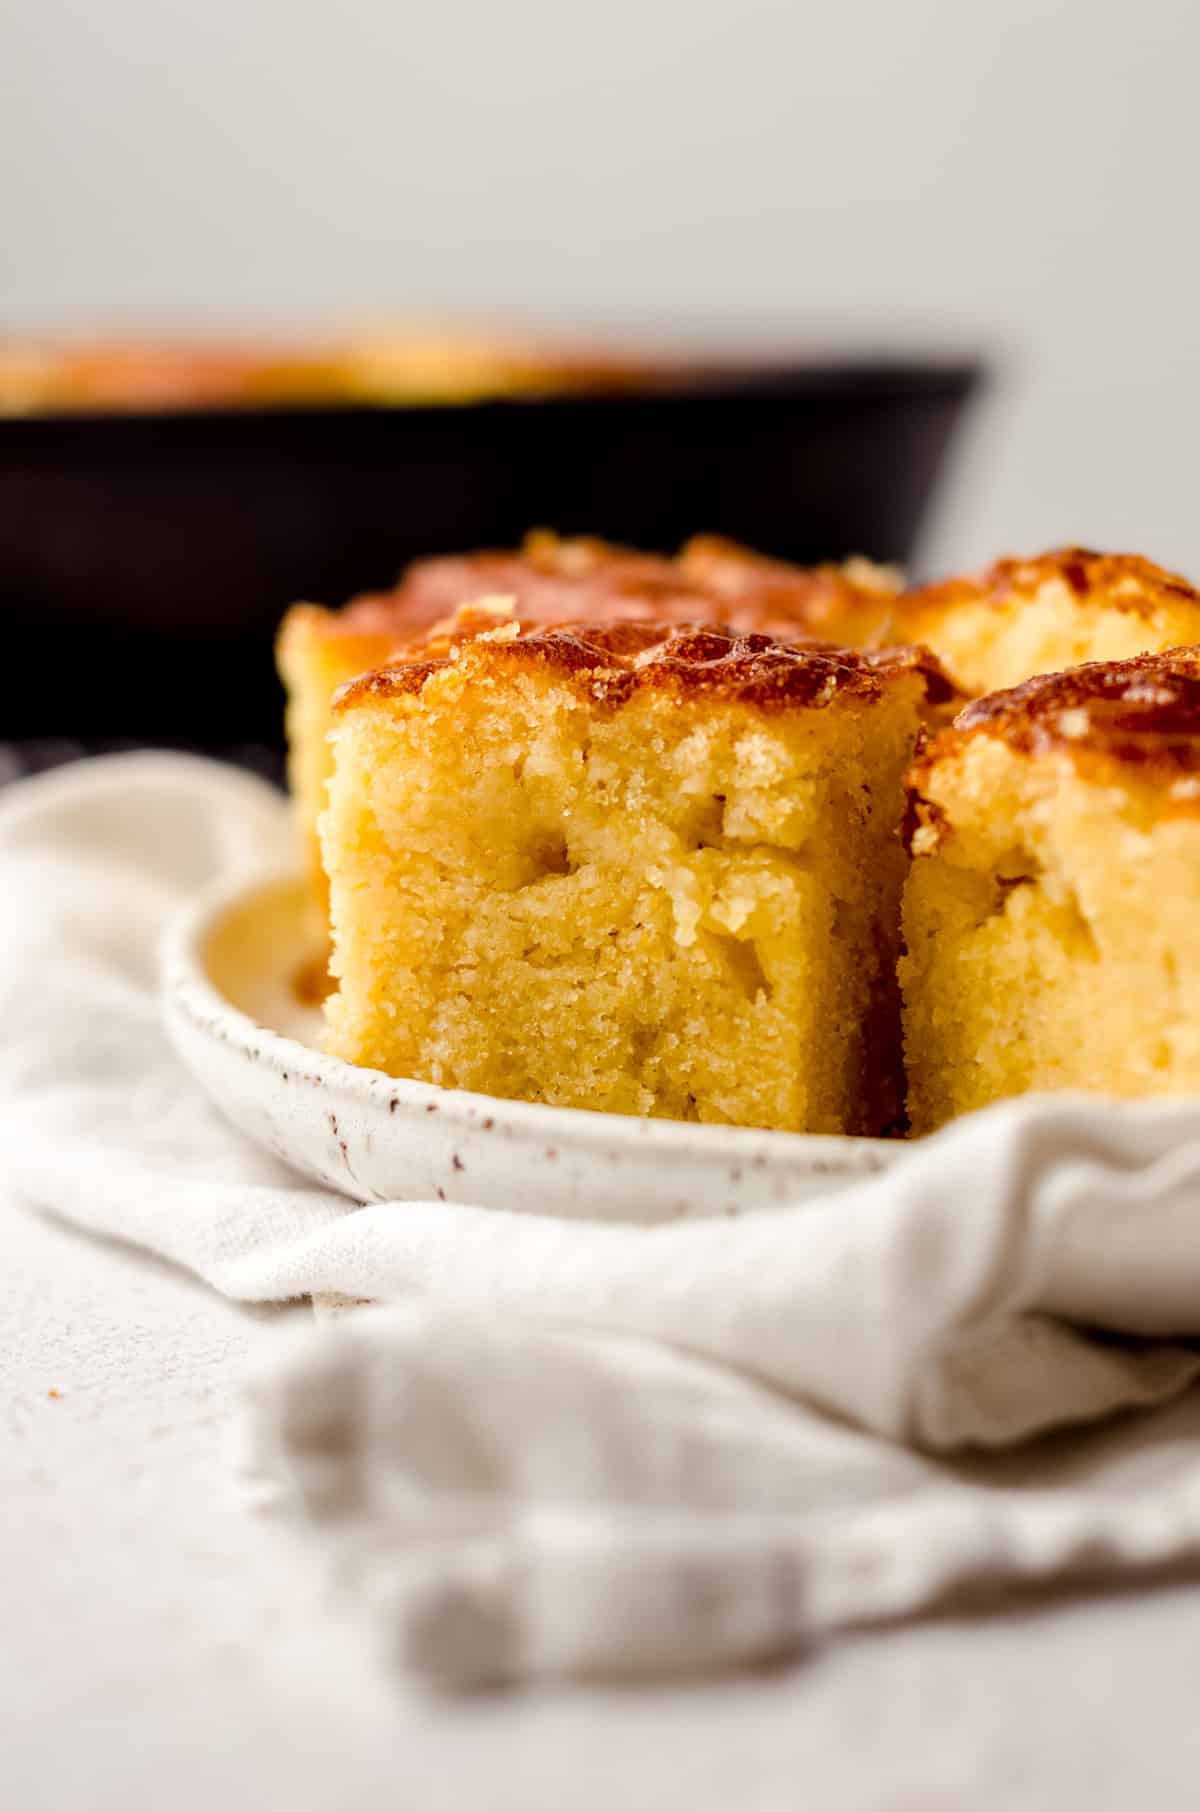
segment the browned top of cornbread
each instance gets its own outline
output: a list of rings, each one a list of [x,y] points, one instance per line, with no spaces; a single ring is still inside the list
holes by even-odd
[[[861,558],[804,568],[754,551],[717,535],[701,535],[688,540],[675,560],[678,572],[711,602],[723,602],[729,614],[717,613],[717,619],[778,636],[781,632],[771,622],[793,627],[799,622],[812,631],[845,626],[848,620],[860,617],[873,633],[888,621],[902,585],[899,573]]]
[[[709,622],[786,638],[801,628],[821,632],[870,611],[877,615],[892,603],[896,591],[886,571],[862,562],[805,569],[755,554],[714,537],[697,538],[676,558],[632,550],[589,537],[563,539],[542,530],[527,537],[521,551],[492,550],[425,560],[411,565],[394,591],[361,595],[323,623],[323,634],[395,635],[399,643],[433,625],[466,600],[485,595],[512,596],[523,622],[542,624],[570,621],[607,622],[651,618],[663,624]]]
[[[522,632],[514,623],[508,635],[481,635],[448,647],[445,638],[436,638],[437,653],[428,658],[403,658],[353,681],[338,693],[333,704],[338,713],[369,699],[418,694],[433,674],[456,662],[479,669],[502,666],[511,669],[543,670],[577,685],[597,704],[617,707],[637,691],[652,690],[733,700],[763,708],[821,707],[842,696],[870,705],[884,697],[887,680],[906,674],[917,674],[931,699],[951,697],[953,689],[936,659],[920,647],[861,652],[817,642],[785,642],[761,633],[743,633],[721,624],[670,624],[629,621],[604,624],[569,623]]]
[[[938,615],[968,603],[986,603],[1000,609],[1028,600],[1050,581],[1060,580],[1082,601],[1147,617],[1165,605],[1188,601],[1200,608],[1200,594],[1183,578],[1142,557],[1129,554],[1106,554],[1075,546],[1065,546],[1028,559],[1002,558],[978,574],[957,576],[907,593],[900,604],[900,623],[911,627],[923,617]]]
[[[1038,676],[1013,689],[991,694],[968,705],[948,728],[930,742],[910,773],[910,781],[918,789],[932,765],[976,734],[997,738],[1023,754],[1063,751],[1079,763],[1098,760],[1119,763],[1171,779],[1200,768],[1200,648],[1183,648],[1118,662],[1088,664],[1059,673]]]

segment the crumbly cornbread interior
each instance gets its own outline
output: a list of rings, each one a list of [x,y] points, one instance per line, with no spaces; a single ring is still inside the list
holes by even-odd
[[[916,764],[912,863],[904,893],[902,981],[909,1117],[914,1135],[929,1132],[958,1114],[1031,1090],[1078,1089],[1121,1097],[1200,1094],[1200,678],[1196,650],[1045,678],[967,712]]]
[[[353,685],[336,708],[336,767],[322,829],[339,989],[327,1003],[330,1048],[339,1056],[386,1072],[499,1096],[632,1114],[817,1132],[879,1133],[896,1110],[898,1063],[894,967],[904,855],[899,834],[904,771],[917,732],[926,679],[915,662],[871,672],[864,662],[726,635],[625,627],[619,631],[554,631],[517,638],[515,628],[467,642],[448,660],[393,668]]]

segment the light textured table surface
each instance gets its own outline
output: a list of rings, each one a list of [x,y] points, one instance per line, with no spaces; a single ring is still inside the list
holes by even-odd
[[[274,1338],[291,1312],[239,1311],[168,1268],[1,1205],[0,1340],[5,1438],[0,1446],[0,1799],[4,1812],[287,1807],[290,1812],[411,1805],[425,1812],[593,1812],[794,1812],[904,1812],[1195,1807],[1200,1795],[1200,1585],[1018,1608],[990,1617],[856,1636],[786,1671],[687,1688],[546,1693],[449,1703],[408,1691],[376,1665],[355,1628],[324,1602],[290,1538],[236,1501],[230,1453],[238,1379],[257,1343]],[[1200,1440],[1200,1401],[1165,1412],[1164,1436]]]

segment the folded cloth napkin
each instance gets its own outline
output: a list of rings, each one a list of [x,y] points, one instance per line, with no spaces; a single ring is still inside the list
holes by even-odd
[[[230,1296],[261,1301],[309,1295],[376,1302],[285,1339],[248,1391],[246,1468],[259,1496],[307,1527],[399,1653],[448,1684],[559,1674],[638,1674],[710,1667],[785,1652],[852,1623],[905,1616],[986,1591],[1200,1564],[1200,1458],[1189,1396],[1160,1418],[1128,1416],[1090,1436],[1030,1437],[1182,1396],[1200,1367],[1200,1104],[1105,1106],[1078,1100],[1008,1104],[963,1122],[838,1196],[719,1221],[641,1227],[549,1219],[524,1200],[511,1213],[434,1203],[358,1204],[305,1182],[221,1121],[182,1068],[161,1031],[155,949],[163,926],[205,886],[280,868],[291,849],[285,806],[262,782],[191,758],[117,755],[23,782],[0,800],[0,1118],[6,1195],[184,1265]]]

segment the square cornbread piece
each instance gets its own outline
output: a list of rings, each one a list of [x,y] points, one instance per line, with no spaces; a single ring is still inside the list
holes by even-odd
[[[333,969],[341,987],[327,1002],[329,1048],[345,1059],[390,1073],[505,1097],[633,1114],[832,1133],[878,1133],[895,1111],[899,1021],[893,974],[904,855],[899,835],[904,775],[927,691],[945,682],[921,653],[897,651],[879,658],[780,643],[762,635],[632,624],[517,633],[515,626],[465,642],[444,659],[401,663],[353,682],[335,704],[335,770],[322,835],[332,900]]]
[[[1200,1094],[1200,650],[1180,650],[1121,663],[1087,665],[978,701],[932,742],[914,766],[909,824],[912,860],[904,901],[905,955],[901,962],[910,1117],[914,1133],[928,1132],[955,1115],[1028,1090],[1082,1089],[1122,1097]]]
[[[1089,662],[1120,660],[1200,642],[1200,596],[1186,580],[1138,556],[1100,553],[1068,546],[1028,559],[1002,559],[980,574],[955,578],[907,593],[896,605],[895,628],[900,640],[925,643],[937,656],[968,697],[1017,686],[1032,677]]]
[[[699,538],[675,558],[623,548],[589,537],[562,539],[545,530],[530,534],[521,549],[446,556],[416,562],[390,592],[365,594],[336,612],[311,603],[294,605],[281,623],[276,657],[287,697],[289,778],[315,895],[324,898],[317,825],[333,764],[329,740],[332,698],[341,685],[391,660],[414,642],[452,620],[458,607],[484,597],[506,596],[524,623],[543,625],[563,620],[689,622],[699,619],[788,638],[803,633],[859,646],[883,640],[900,581],[896,572],[861,559],[808,569],[769,559],[713,537]]]

